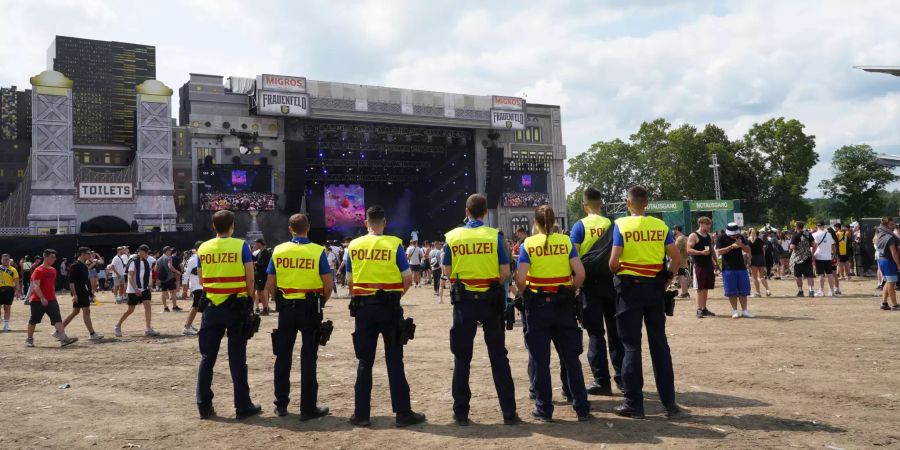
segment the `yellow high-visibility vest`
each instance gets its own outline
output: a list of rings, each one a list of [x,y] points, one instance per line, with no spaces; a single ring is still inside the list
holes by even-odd
[[[319,266],[324,249],[322,246],[312,243],[299,244],[294,242],[285,242],[275,247],[272,257],[272,263],[276,272],[276,281],[277,287],[282,293],[284,299],[305,299],[307,293],[316,293],[323,294],[324,287]]]
[[[587,253],[598,239],[606,232],[610,231],[612,223],[608,218],[595,214],[590,214],[580,220],[584,228],[584,239],[580,245],[579,252],[581,256]]]
[[[376,294],[378,290],[388,291],[403,292],[402,276],[396,264],[396,254],[401,244],[401,240],[395,236],[377,235],[367,235],[355,239],[347,246],[351,264],[353,287],[352,296],[364,296]]]
[[[203,243],[198,250],[201,268],[201,281],[205,295],[213,305],[221,305],[230,295],[235,294],[239,297],[247,297],[247,290],[245,268],[242,259],[243,248],[246,244],[243,240],[232,238],[220,238],[216,237]]]
[[[531,291],[556,292],[559,286],[572,286],[572,271],[570,263],[570,256],[572,252],[572,244],[567,235],[556,233],[551,235],[539,234],[528,237],[523,244],[524,249],[527,253],[530,264],[526,278],[526,284]]]
[[[627,216],[619,219],[615,222],[622,237],[624,245],[620,259],[620,267],[618,274],[646,277],[655,277],[663,268],[663,263],[665,255],[665,242],[669,232],[667,225],[658,218],[646,216]]]
[[[448,248],[452,255],[450,280],[462,282],[467,291],[484,292],[488,290],[492,283],[499,283],[500,278],[498,248],[499,230],[486,226],[480,226],[475,228],[459,227],[449,232],[445,236]]]

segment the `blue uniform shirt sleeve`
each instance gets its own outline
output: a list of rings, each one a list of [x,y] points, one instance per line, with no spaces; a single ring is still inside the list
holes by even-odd
[[[448,243],[443,251],[442,265],[449,266],[453,265],[452,264],[452,250]]]
[[[529,264],[530,264],[530,259],[528,255],[527,249],[524,246],[524,242],[520,247],[518,262],[520,264],[524,263]]]
[[[666,245],[674,244],[674,239],[673,239],[671,231],[670,230],[667,234],[664,245],[665,244]]]
[[[320,256],[319,263],[319,268],[320,266],[319,273],[320,275],[331,274],[332,271],[325,252],[324,249]],[[271,268],[271,262],[270,265]]]
[[[352,273],[351,261],[349,251],[345,253],[345,268],[347,273]]]
[[[404,272],[409,269],[409,264],[401,243],[398,247],[396,258],[396,264],[400,272]]]
[[[498,235],[498,262],[500,265],[509,264],[509,257],[506,251],[506,246],[502,235]]]
[[[274,258],[271,258],[269,262],[266,272],[267,274],[272,275],[276,275],[276,272],[274,264]]]
[[[624,240],[622,235],[619,229],[617,223],[613,229],[612,241],[612,245],[618,247],[624,247]]]
[[[579,256],[576,249],[575,249],[574,245],[573,245],[570,252],[569,259],[578,258]]]
[[[585,233],[585,229],[583,224],[581,220],[578,220],[573,226],[570,232],[570,240],[574,246],[577,244],[580,245],[584,241]]]
[[[252,262],[252,253],[248,245],[244,244],[242,247],[242,263],[245,263]]]

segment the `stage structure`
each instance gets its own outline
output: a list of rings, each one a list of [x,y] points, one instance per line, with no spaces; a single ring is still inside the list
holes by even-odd
[[[337,239],[362,234],[361,213],[371,204],[383,204],[390,217],[389,231],[408,240],[414,230],[423,239],[437,239],[464,219],[464,199],[474,191],[486,194],[491,205],[488,222],[509,234],[522,225],[529,230],[535,207],[548,202],[557,211],[562,229],[567,229],[563,164],[566,154],[560,131],[559,106],[530,104],[518,97],[455,94],[311,80],[302,77],[264,74],[251,78],[193,74],[180,91],[180,122],[175,134],[186,135],[183,149],[176,150],[175,192],[179,218],[192,211],[194,227],[207,227],[212,211],[224,208],[238,211],[238,234],[244,236],[251,229],[251,211],[255,211],[257,227],[271,240],[287,239],[286,220],[294,211],[310,214],[315,239]]]

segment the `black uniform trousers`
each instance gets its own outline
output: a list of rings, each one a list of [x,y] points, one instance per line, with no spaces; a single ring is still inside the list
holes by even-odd
[[[231,376],[233,384],[235,409],[239,411],[249,409],[252,405],[249,392],[248,375],[246,360],[247,339],[238,334],[238,325],[241,319],[240,312],[232,307],[232,301],[228,301],[219,306],[208,305],[204,310],[198,336],[199,348],[201,355],[196,392],[196,401],[201,413],[208,411],[211,406],[214,395],[211,388],[214,368],[222,339],[228,333],[227,349]]]
[[[529,392],[532,398],[536,398],[534,383],[535,374],[534,361],[531,356],[531,352],[528,352],[526,369],[529,382]],[[571,393],[568,386],[566,367],[560,356],[560,371],[559,375],[563,394],[566,399],[571,399]],[[528,343],[524,336],[527,332],[527,318],[526,320],[527,311],[523,311],[521,314],[521,319],[523,330],[523,338],[526,351],[528,351]],[[560,355],[558,340],[553,340],[554,347],[558,356]]]
[[[551,418],[553,411],[550,365],[550,343],[554,341],[562,363],[566,370],[566,383],[572,395],[574,409],[579,416],[589,414],[590,406],[587,396],[579,355],[583,352],[582,332],[576,321],[574,301],[561,301],[543,302],[526,302],[526,316],[527,328],[525,336],[530,358],[534,361],[534,383],[537,411],[542,417]]]
[[[665,333],[665,302],[663,289],[658,283],[646,282],[623,288],[619,294],[616,319],[620,336],[624,349],[624,355],[622,369],[622,377],[624,388],[625,406],[643,411],[643,378],[641,354],[642,324],[646,325],[649,349],[658,393],[663,405],[674,405],[674,377],[671,354]]]
[[[455,357],[452,381],[453,408],[456,419],[467,419],[469,415],[471,394],[469,382],[474,340],[479,322],[481,324],[491,366],[492,376],[504,417],[512,417],[516,414],[515,392],[505,342],[505,325],[502,314],[488,297],[489,293],[482,293],[483,298],[453,298],[453,324],[450,330],[450,348]]]
[[[383,337],[385,348],[385,356],[393,410],[397,414],[411,412],[409,387],[405,374],[403,359],[403,346],[394,340],[392,336],[403,317],[403,310],[396,301],[382,301],[362,305],[356,311],[353,339],[355,353],[358,360],[357,378],[355,385],[355,416],[359,419],[368,419],[370,415],[372,380],[372,375],[379,334]],[[361,297],[371,302],[373,296]]]
[[[611,279],[608,283],[601,283],[593,282],[587,283],[581,288],[584,299],[583,325],[588,334],[588,341],[587,358],[593,377],[594,383],[603,386],[611,386],[611,377],[617,385],[621,385],[621,374],[624,351],[619,335],[616,320],[616,293]],[[614,378],[610,375],[609,362],[611,362],[614,372]],[[607,348],[609,356],[607,360]]]
[[[274,337],[276,341],[274,375],[275,407],[287,407],[290,402],[290,374],[292,365],[294,345],[299,331],[302,339],[300,354],[300,375],[301,379],[300,404],[300,413],[313,413],[317,405],[317,357],[319,328],[323,319],[318,299],[309,299],[282,299],[279,303],[278,327]]]

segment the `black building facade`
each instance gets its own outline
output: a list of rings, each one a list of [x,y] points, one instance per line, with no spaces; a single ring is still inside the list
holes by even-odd
[[[31,148],[31,90],[19,91],[15,85],[8,88],[0,88],[0,201],[4,200],[16,189],[23,178]]]
[[[48,68],[62,73],[73,80],[73,103],[74,113],[73,134],[75,145],[92,145],[96,144],[117,145],[135,149],[135,87],[144,81],[156,78],[155,47],[137,44],[93,40],[61,36],[57,36],[48,49]]]

